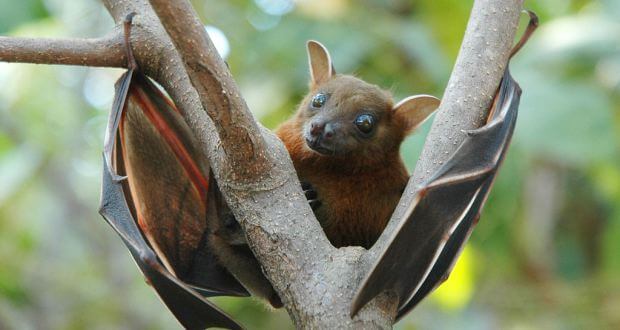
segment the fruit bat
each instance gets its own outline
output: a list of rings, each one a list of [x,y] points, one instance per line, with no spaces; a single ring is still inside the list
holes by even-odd
[[[370,271],[362,281],[354,297],[351,308],[351,316],[355,315],[364,305],[380,293],[386,291],[395,292],[398,297],[398,308],[397,319],[401,318],[447,278],[464,244],[469,237],[476,223],[509,145],[516,121],[521,91],[520,87],[512,77],[507,66],[485,125],[475,130],[467,131],[466,138],[446,162],[409,197],[405,196],[404,202],[408,207],[393,233],[380,251]],[[529,37],[537,25],[537,17],[529,11],[530,21],[524,35],[512,51],[510,57],[516,53]]]

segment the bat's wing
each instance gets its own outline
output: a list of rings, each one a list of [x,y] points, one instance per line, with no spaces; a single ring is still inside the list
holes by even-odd
[[[491,167],[479,169],[487,172],[476,182],[483,182],[474,194],[470,205],[462,216],[462,220],[458,220],[450,229],[449,237],[425,279],[408,301],[406,305],[399,309],[397,320],[405,315],[447,278],[453,267],[456,260],[479,218],[481,211],[509,145],[516,122],[521,91],[519,85],[515,82],[507,69],[501,83],[496,102],[500,106],[494,107],[490,123],[483,127],[470,133],[470,137],[484,134],[489,147],[496,150],[494,158],[485,160]],[[467,157],[466,153],[480,151],[472,148],[468,150],[464,149],[458,158],[453,158],[453,163],[467,163],[463,157]],[[497,139],[495,144],[491,144],[491,139]],[[492,153],[486,155],[491,157]]]
[[[209,184],[208,168],[194,148],[196,144],[187,126],[174,106],[145,75],[131,69],[120,78],[116,86],[116,96],[105,137],[103,187],[100,212],[123,240],[145,276],[168,307],[186,328],[202,328],[214,326],[230,328],[242,328],[202,296],[225,295],[248,296],[247,291],[226,269],[220,266],[215,256],[207,247],[210,234],[207,219],[218,215],[213,205],[215,186]]]
[[[140,228],[164,265],[179,278],[195,286],[217,294],[244,296],[249,295],[243,286],[217,262],[215,256],[207,247],[213,230],[209,225],[219,221],[213,220],[220,216],[214,195],[219,193],[216,185],[209,176],[207,161],[202,159],[195,148],[196,142],[185,122],[169,99],[143,74],[134,72],[117,132],[118,141],[113,151],[118,170],[122,170],[127,177],[124,191],[130,201],[130,205]]]
[[[397,318],[402,317],[448,277],[454,263],[477,221],[501,162],[509,145],[515,126],[521,90],[506,68],[487,122],[483,127],[467,132],[467,137],[454,153],[450,159],[410,197],[404,201],[409,207],[392,236],[379,254],[376,262],[361,283],[352,303],[351,312],[353,316],[368,302],[383,291],[391,291],[397,294],[399,301]],[[535,28],[535,23],[530,22],[531,29]],[[516,47],[522,46],[523,40]],[[528,30],[526,37],[532,32]]]
[[[121,184],[112,177],[110,170],[104,161],[102,200],[100,208],[100,213],[119,235],[127,247],[139,267],[149,282],[155,289],[159,296],[184,327],[188,329],[202,329],[210,327],[220,327],[232,329],[242,329],[242,326],[235,322],[223,312],[166,270],[160,262],[154,252],[144,240],[141,233],[134,220],[125,199]]]

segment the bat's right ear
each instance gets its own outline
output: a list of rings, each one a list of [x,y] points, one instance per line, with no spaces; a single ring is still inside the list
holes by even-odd
[[[397,103],[393,108],[394,117],[396,121],[404,126],[404,130],[406,134],[409,134],[421,125],[438,107],[440,103],[439,99],[430,95],[416,95],[414,96],[410,96]]]
[[[307,43],[307,49],[311,78],[311,85],[315,86],[325,82],[331,78],[335,74],[330,55],[325,46],[318,42],[310,39]]]

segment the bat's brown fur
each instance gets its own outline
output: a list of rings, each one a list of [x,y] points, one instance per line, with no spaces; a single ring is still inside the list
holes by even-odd
[[[370,247],[381,233],[399,199],[408,179],[408,174],[399,154],[399,147],[404,135],[398,125],[393,125],[397,134],[387,135],[375,141],[363,141],[372,152],[361,151],[341,156],[323,155],[309,148],[302,134],[303,126],[308,120],[302,108],[298,113],[279,127],[277,133],[289,151],[300,181],[310,183],[319,197],[321,205],[314,211],[333,245],[337,247],[355,245]],[[378,101],[361,99],[351,104],[351,112],[359,102]],[[377,103],[391,104],[387,98]],[[300,107],[305,107],[309,102],[306,98]],[[354,86],[343,85],[339,89],[348,89]],[[392,107],[383,107],[384,111],[389,111]],[[335,111],[346,111],[340,108]],[[386,118],[391,122],[392,118]]]
[[[388,221],[407,183],[409,175],[399,154],[400,145],[409,132],[429,115],[436,108],[437,100],[427,96],[394,105],[390,94],[377,87],[352,76],[334,74],[327,50],[318,43],[310,42],[308,46],[312,78],[309,93],[301,103],[295,115],[280,126],[275,132],[288,149],[301,182],[309,183],[316,192],[321,203],[314,211],[332,245],[338,247],[354,245],[369,248],[378,238]],[[333,149],[329,152],[317,152],[306,143],[310,122],[320,120],[336,126]],[[354,124],[356,116],[367,113],[372,114],[376,120],[371,136],[362,136]],[[328,99],[320,110],[312,106],[312,98],[319,93],[328,94]],[[430,110],[428,104],[420,108],[420,102],[434,105]]]

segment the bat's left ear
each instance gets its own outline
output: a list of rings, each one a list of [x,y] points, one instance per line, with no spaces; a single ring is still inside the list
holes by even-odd
[[[421,125],[438,107],[440,103],[439,99],[430,95],[417,95],[413,96],[409,96],[393,106],[394,121],[404,126],[406,134],[409,134]]]
[[[307,50],[310,67],[311,83],[314,86],[324,83],[333,77],[336,73],[333,67],[330,55],[326,47],[317,41],[309,40],[307,43]]]

